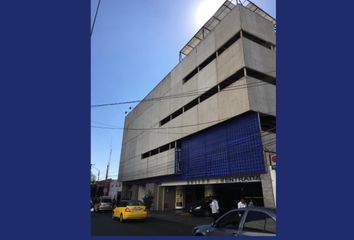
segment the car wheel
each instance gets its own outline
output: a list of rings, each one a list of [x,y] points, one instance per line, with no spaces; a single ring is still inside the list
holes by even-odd
[[[123,214],[121,214],[119,220],[121,223],[122,223],[124,219],[123,218]]]

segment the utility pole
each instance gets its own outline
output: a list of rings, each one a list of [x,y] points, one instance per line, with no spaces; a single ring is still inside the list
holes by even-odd
[[[106,193],[103,195],[106,195],[107,197],[108,193],[108,176],[109,168],[111,160],[112,150],[112,138],[111,141],[110,150],[109,159],[106,170],[105,183],[105,189]]]
[[[111,143],[110,152],[109,159],[106,170],[106,175],[105,180],[109,179],[108,178],[108,175],[111,158],[112,150],[112,145]]]

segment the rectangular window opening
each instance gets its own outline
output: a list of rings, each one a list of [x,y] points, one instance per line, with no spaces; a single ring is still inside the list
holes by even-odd
[[[204,61],[199,65],[199,71],[200,71],[205,67],[216,58],[216,53],[214,53],[210,56]]]
[[[247,75],[249,76],[257,79],[271,84],[276,85],[276,78],[271,76],[255,70],[248,68],[246,68]]]
[[[198,98],[197,98],[193,100],[184,106],[184,111],[186,111],[192,108],[198,104]]]
[[[157,149],[152,150],[150,156],[151,156],[155,155],[159,153],[159,148],[155,148]]]
[[[170,145],[169,144],[165,144],[167,145],[161,146],[159,151],[160,153],[166,151],[170,149]]]
[[[237,33],[229,40],[222,46],[219,48],[217,52],[219,56],[228,48],[240,38],[240,32]]]
[[[248,40],[252,41],[269,49],[272,49],[272,45],[273,46],[275,45],[262,39],[243,30],[242,31],[243,37],[247,38]]]
[[[150,152],[145,152],[147,153],[142,154],[142,159],[146,158],[150,156]]]
[[[170,121],[170,116],[167,116],[167,117],[160,121],[160,126],[164,125],[165,124]]]
[[[192,72],[187,75],[183,80],[183,83],[185,83],[189,80],[195,75],[198,73],[198,68],[195,68]]]
[[[219,85],[215,86],[204,93],[200,96],[200,102],[202,102],[215,94],[218,93],[218,86]]]
[[[175,111],[175,112],[171,114],[171,120],[175,118],[183,113],[183,108],[181,108]]]
[[[243,77],[244,77],[244,68],[242,68],[239,70],[234,74],[223,81],[219,84],[220,88],[220,91],[224,89],[235,82]]]

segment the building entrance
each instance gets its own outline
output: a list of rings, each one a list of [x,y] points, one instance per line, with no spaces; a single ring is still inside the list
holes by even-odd
[[[237,203],[241,198],[245,198],[247,203],[251,198],[257,206],[263,206],[264,204],[263,202],[262,187],[260,182],[252,182],[250,183],[246,183],[224,184],[216,184],[212,187],[214,187],[214,196],[219,200],[220,204],[220,211],[224,212],[230,209],[237,207]]]
[[[185,204],[186,209],[189,209],[191,205],[199,201],[204,198],[204,185],[198,185],[188,186],[189,185],[185,186],[185,200],[186,206]]]
[[[220,211],[224,212],[237,207],[237,203],[241,198],[245,198],[247,203],[251,198],[256,205],[257,206],[264,206],[261,182],[251,182],[247,183],[234,183],[224,184],[202,185],[190,185],[184,186],[184,192],[185,204],[184,206],[187,210],[192,205],[198,202],[207,197],[211,196],[218,199],[220,207]]]

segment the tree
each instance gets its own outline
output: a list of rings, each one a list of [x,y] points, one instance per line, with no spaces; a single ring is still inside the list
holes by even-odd
[[[153,196],[151,191],[149,189],[148,191],[143,198],[144,205],[145,205],[148,210],[150,210],[152,206],[153,200]]]
[[[91,171],[91,183],[95,182],[96,181],[96,177]]]

